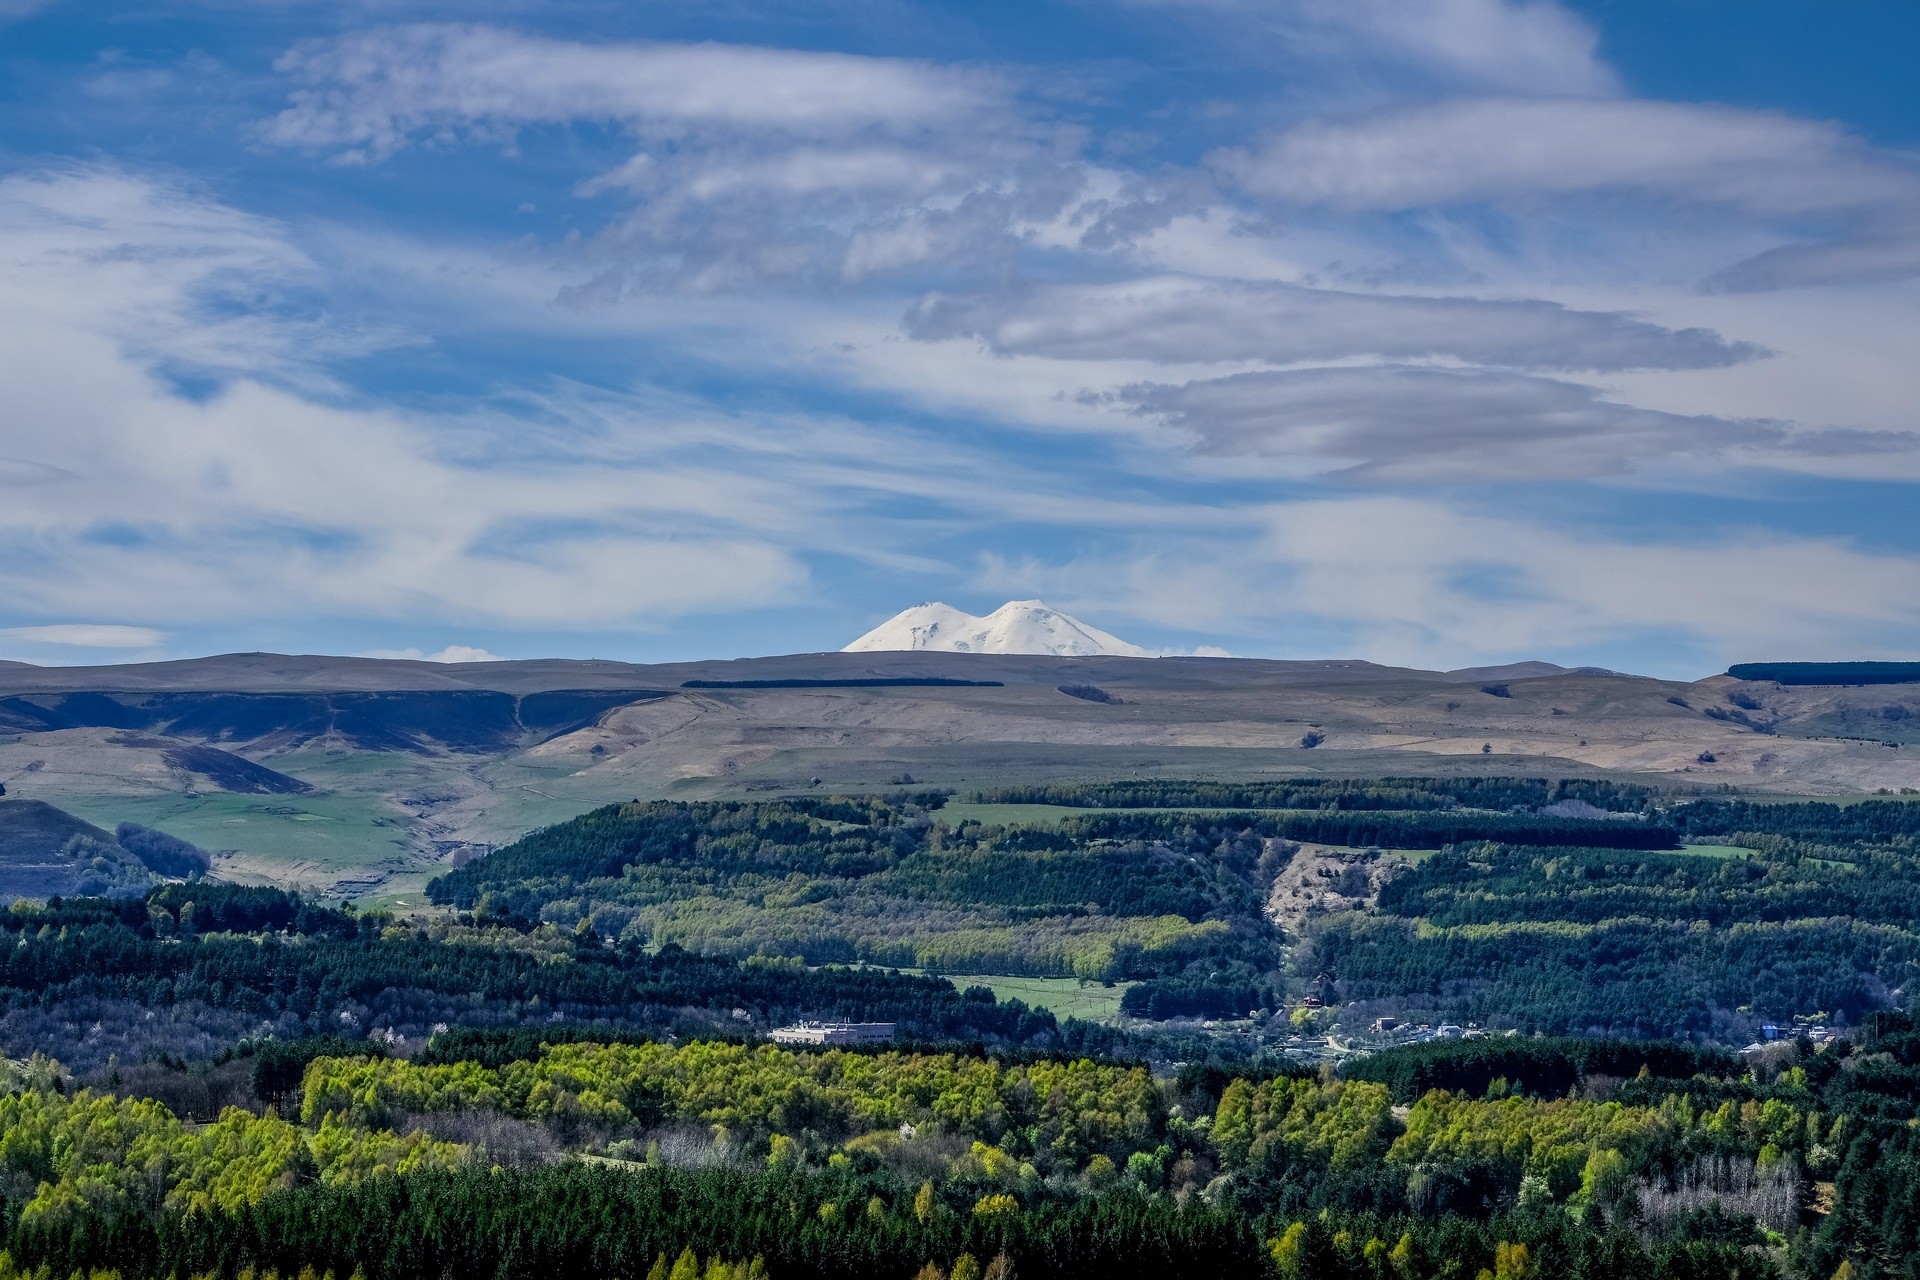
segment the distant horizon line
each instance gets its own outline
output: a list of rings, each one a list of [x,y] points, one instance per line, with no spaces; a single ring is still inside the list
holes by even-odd
[[[943,661],[955,659],[966,661],[1035,660],[1120,663],[1153,662],[1255,663],[1329,667],[1346,666],[1489,678],[1525,667],[1549,668],[1540,675],[1569,674],[1602,675],[1685,683],[1725,676],[1742,667],[1900,666],[1897,660],[1826,662],[1775,661],[1736,663],[1725,669],[1691,679],[1651,676],[1588,664],[1574,666],[1538,659],[1472,664],[1456,668],[1426,667],[1354,657],[1295,658],[1241,655],[1152,654],[1144,655],[1065,655],[1041,653],[960,651],[931,649],[815,650],[652,661],[596,657],[541,656],[451,660],[412,656],[263,650],[235,650],[176,657],[50,664],[0,658],[0,671],[9,668],[45,671],[145,668],[229,660],[266,659],[407,666],[440,671],[474,670],[529,664],[595,665],[630,668],[670,668],[725,663],[767,662],[788,659],[829,659],[857,662],[906,657]],[[1508,673],[1508,679],[1529,678]]]

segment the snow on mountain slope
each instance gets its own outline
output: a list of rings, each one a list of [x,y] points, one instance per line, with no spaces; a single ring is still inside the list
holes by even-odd
[[[966,638],[979,633],[984,620],[942,603],[921,603],[901,612],[846,646],[842,652],[907,650],[980,651]]]
[[[1061,656],[1150,656],[1147,651],[1052,609],[1039,600],[1009,602],[985,617],[971,615],[940,602],[926,603],[909,608],[849,644],[842,652],[921,650],[999,654],[1031,654]]]

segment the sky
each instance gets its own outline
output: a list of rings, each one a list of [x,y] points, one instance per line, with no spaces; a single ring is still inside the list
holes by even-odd
[[[49,664],[136,661],[235,651],[674,660],[836,649],[903,607],[935,599],[975,613],[1034,597],[1156,651],[1455,667],[1528,658],[1695,678],[1744,660],[1920,657],[1920,79],[1920,8],[1886,0],[495,0],[0,0],[0,659]]]

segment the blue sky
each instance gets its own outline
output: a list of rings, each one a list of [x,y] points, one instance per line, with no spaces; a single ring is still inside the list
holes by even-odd
[[[1747,659],[1912,656],[1920,646],[1920,360],[1920,91],[1906,66],[1920,18],[1897,3],[1421,0],[1136,0],[1132,3],[617,3],[0,0],[0,657],[52,664],[255,650],[681,658],[834,649],[903,606],[936,598],[975,612],[1034,596],[1150,648],[1453,666],[1530,657],[1686,676]]]

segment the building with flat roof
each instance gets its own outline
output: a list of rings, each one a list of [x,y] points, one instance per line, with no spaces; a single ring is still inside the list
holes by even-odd
[[[895,1037],[896,1023],[863,1023],[803,1021],[795,1025],[771,1031],[770,1038],[776,1043],[786,1045],[853,1045],[890,1042]]]

